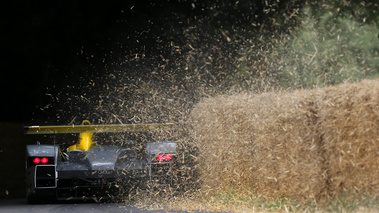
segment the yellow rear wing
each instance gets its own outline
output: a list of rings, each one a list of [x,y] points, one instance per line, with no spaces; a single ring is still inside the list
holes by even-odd
[[[67,125],[45,126],[24,126],[25,134],[52,134],[73,133],[78,133],[89,132],[94,133],[117,132],[140,132],[147,131],[155,129],[171,129],[176,125],[173,123],[155,123],[153,124],[114,124],[100,125],[102,124],[96,125]]]
[[[79,133],[79,138],[78,143],[73,145],[69,146],[68,151],[78,150],[87,151],[96,145],[93,141],[93,133],[118,132],[142,132],[157,129],[167,129],[175,127],[173,123],[153,124],[120,124],[98,125],[91,125],[88,120],[84,120],[82,125],[69,125],[47,126],[24,126],[25,134],[50,134]],[[85,125],[86,122],[89,125]]]

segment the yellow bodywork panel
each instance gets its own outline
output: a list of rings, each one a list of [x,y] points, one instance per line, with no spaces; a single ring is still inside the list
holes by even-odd
[[[79,134],[79,140],[77,144],[68,147],[68,151],[77,150],[87,151],[97,144],[93,141],[93,133],[91,132],[84,132]]]

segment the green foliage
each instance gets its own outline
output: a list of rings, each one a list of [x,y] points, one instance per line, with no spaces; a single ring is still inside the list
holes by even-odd
[[[346,81],[351,82],[358,81],[365,78],[374,78],[379,76],[379,51],[378,26],[371,23],[359,22],[347,16],[339,15],[333,12],[328,12],[318,15],[314,15],[309,8],[304,9],[300,27],[293,31],[286,41],[279,45],[280,57],[275,58],[282,69],[281,78],[281,84],[286,87],[293,87],[297,88],[302,87],[321,87],[341,83]]]

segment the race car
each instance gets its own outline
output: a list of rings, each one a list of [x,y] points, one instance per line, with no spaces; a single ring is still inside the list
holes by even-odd
[[[166,184],[172,184],[173,170],[173,165],[177,157],[177,143],[167,140],[149,142],[145,144],[145,149],[142,153],[138,153],[135,149],[122,146],[110,145],[100,145],[93,139],[94,133],[147,131],[158,128],[171,128],[175,125],[171,123],[161,124],[124,124],[102,125],[92,125],[86,120],[80,125],[42,126],[24,126],[25,134],[68,134],[79,133],[79,139],[77,143],[70,146],[65,150],[58,144],[54,140],[52,144],[39,144],[27,145],[26,150],[26,194],[28,203],[38,203],[47,201],[62,200],[85,200],[92,199],[97,200],[118,196],[120,192],[120,185],[127,182],[138,182],[143,185],[155,180],[164,180]]]

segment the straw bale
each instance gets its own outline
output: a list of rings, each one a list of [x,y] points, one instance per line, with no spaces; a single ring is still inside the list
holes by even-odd
[[[202,188],[204,192],[216,192],[226,188],[236,190],[248,190],[259,196],[276,199],[282,197],[301,199],[317,199],[337,194],[343,190],[363,190],[372,194],[378,194],[378,140],[377,136],[379,120],[378,81],[373,80],[355,84],[347,84],[323,89],[305,90],[259,94],[246,94],[222,95],[204,100],[196,105],[192,111],[191,116],[193,129],[192,135],[199,149],[198,163],[201,174]]]
[[[288,196],[300,198],[305,197],[316,197],[322,190],[325,181],[322,175],[323,156],[319,155],[320,143],[315,125],[314,114],[311,102],[303,101],[310,95],[305,91],[295,93],[281,94],[269,93],[260,95],[244,94],[229,96],[220,96],[206,100],[198,104],[193,111],[194,127],[200,149],[200,167],[204,189],[222,189],[225,184],[234,188],[250,189],[262,196],[269,197],[275,197]]]
[[[347,192],[349,193],[354,192],[358,194],[368,194],[372,196],[379,196],[379,89],[379,79],[377,80],[366,80],[359,83],[341,85],[323,89],[317,101],[321,103],[320,118],[320,133],[324,141],[326,152],[328,157],[327,162],[328,172],[330,178],[328,182],[331,195],[334,195]]]

